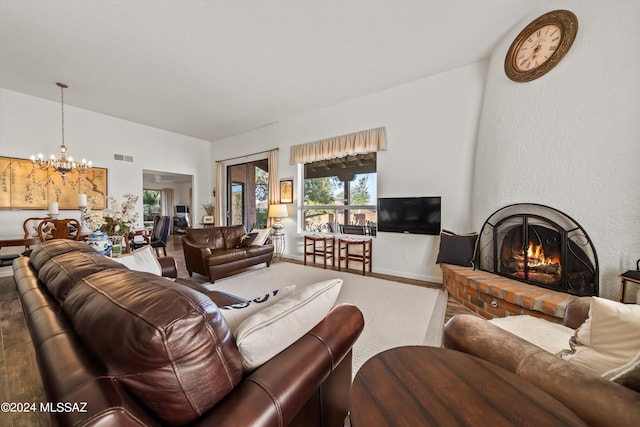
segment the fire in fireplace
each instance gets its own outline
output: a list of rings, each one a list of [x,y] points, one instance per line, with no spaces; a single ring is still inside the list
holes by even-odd
[[[551,207],[535,204],[514,204],[501,209],[492,214],[484,224],[479,236],[476,254],[476,266],[480,269],[532,284],[575,295],[598,295],[598,267],[597,256],[591,240],[583,228],[567,215]]]

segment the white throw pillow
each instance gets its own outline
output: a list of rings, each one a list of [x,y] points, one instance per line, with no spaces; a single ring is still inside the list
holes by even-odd
[[[144,247],[134,251],[128,254],[124,254],[118,257],[112,259],[126,266],[131,270],[153,273],[161,277],[162,273],[162,268],[159,262],[153,252],[151,246],[148,245]]]
[[[286,297],[272,306],[258,312],[241,323],[236,332],[236,341],[242,360],[243,369],[247,372],[252,371],[266,362],[295,342],[322,320],[333,306],[340,291],[343,281],[339,278],[309,285]]]
[[[576,347],[574,353],[562,357],[567,360],[601,375],[612,369],[622,366],[635,356],[640,348],[640,305],[630,304],[625,304],[593,296],[588,318],[575,332]]]
[[[261,295],[251,299],[243,303],[241,303],[220,307],[220,312],[225,319],[231,332],[235,336],[238,326],[245,320],[252,315],[282,300],[287,295],[291,294],[295,289],[296,285],[292,285],[280,290],[275,290],[266,294]]]
[[[266,241],[269,237],[271,234],[272,229],[269,227],[270,228],[262,229],[255,229],[255,228],[251,230],[251,233],[258,233],[257,237],[255,238],[251,244],[253,246],[259,246],[264,245]]]

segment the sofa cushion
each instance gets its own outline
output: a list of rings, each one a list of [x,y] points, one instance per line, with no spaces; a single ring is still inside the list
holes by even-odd
[[[195,245],[211,248],[224,248],[224,239],[221,231],[221,227],[209,227],[207,228],[187,228],[186,238]]]
[[[162,276],[162,268],[150,245],[145,245],[144,247],[127,254],[125,254],[113,259],[117,262],[132,270],[147,272],[160,276]]]
[[[619,367],[604,373],[602,377],[623,385],[636,391],[640,392],[640,351],[631,360]]]
[[[259,295],[241,303],[220,307],[220,311],[225,319],[230,330],[235,335],[238,326],[245,320],[252,315],[276,303],[281,300],[286,296],[294,292],[296,285],[291,285],[279,290],[274,290],[268,293]]]
[[[174,425],[187,423],[194,420],[213,406],[232,390],[241,381],[242,373],[241,362],[231,334],[216,305],[204,294],[152,274],[123,269],[99,272],[87,277],[71,289],[62,307],[77,334],[106,367],[108,375],[125,386],[139,401],[165,423]]]
[[[241,225],[232,226],[220,227],[221,233],[223,237],[224,241],[224,248],[228,249],[235,248],[240,246],[240,241],[242,237],[246,234],[244,227]]]
[[[54,239],[41,244],[32,251],[30,255],[30,262],[33,267],[37,271],[52,258],[59,255],[71,252],[83,252],[93,254],[97,254],[97,251],[92,247],[82,242],[78,241],[63,239]]]
[[[76,251],[62,254],[54,257],[41,267],[38,273],[39,280],[44,283],[49,291],[59,304],[62,304],[67,296],[68,292],[84,278],[97,272],[108,270],[123,270],[127,267],[116,262],[111,258],[103,256],[92,248],[90,253]]]
[[[509,332],[534,344],[550,353],[555,354],[565,349],[569,340],[575,331],[568,327],[539,318],[528,315],[517,315],[490,319],[489,322]]]
[[[248,248],[245,249],[247,254],[247,257],[254,257],[267,254],[273,253],[274,249],[273,245],[263,245],[261,246],[252,246]]]
[[[242,360],[242,366],[246,372],[254,370],[292,344],[323,319],[334,304],[340,291],[343,281],[339,278],[309,285],[286,297],[277,303],[258,312],[248,318],[239,325],[236,331],[236,341]]]
[[[230,249],[216,249],[212,250],[210,255],[206,258],[206,265],[210,266],[215,265],[219,265],[241,260],[247,259],[247,248],[232,248]]]
[[[592,371],[599,375],[625,364],[636,355],[640,346],[640,305],[630,304],[625,304],[593,296],[588,319],[575,331],[575,351],[571,354],[564,355],[563,358]]]

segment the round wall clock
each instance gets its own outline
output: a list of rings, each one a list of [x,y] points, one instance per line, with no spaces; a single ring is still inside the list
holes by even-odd
[[[507,53],[504,66],[506,75],[512,80],[518,82],[527,82],[540,77],[548,72],[557,65],[566,54],[574,42],[578,28],[578,19],[572,12],[565,10],[555,10],[542,15],[529,24],[520,32],[511,45]]]

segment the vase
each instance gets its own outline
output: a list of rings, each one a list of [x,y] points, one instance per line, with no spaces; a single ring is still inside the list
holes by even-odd
[[[87,239],[87,244],[92,247],[101,254],[107,256],[111,256],[112,245],[113,247],[112,241],[108,237],[106,233],[100,231],[96,231],[91,233]]]
[[[111,252],[110,256],[114,257],[118,257],[123,253],[125,249],[125,245],[124,236],[110,236],[107,238],[111,241],[112,245]]]

